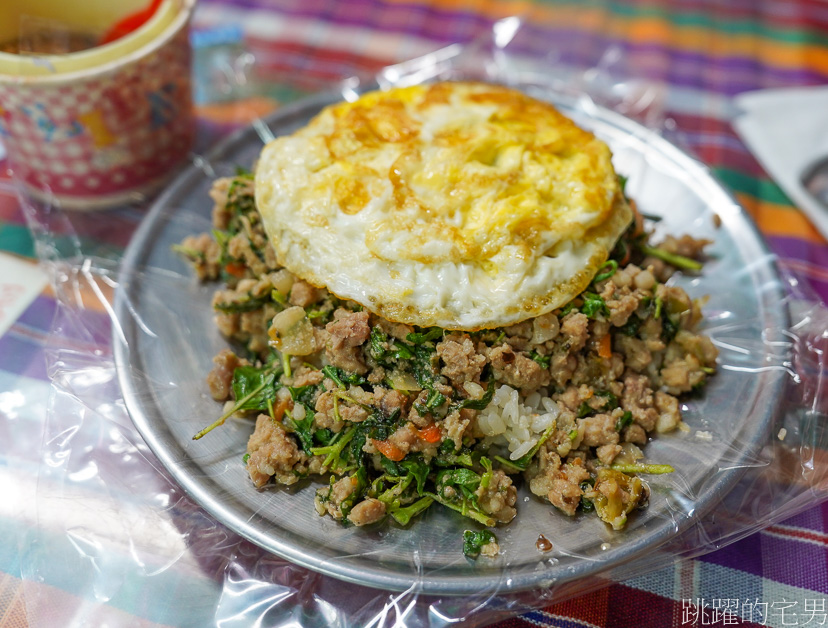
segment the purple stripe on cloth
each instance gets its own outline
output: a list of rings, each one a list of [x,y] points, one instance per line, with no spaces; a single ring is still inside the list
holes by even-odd
[[[43,347],[34,339],[19,335],[12,329],[0,338],[0,370],[39,380],[49,381],[46,369],[46,359]]]
[[[821,533],[825,533],[826,527],[826,523],[828,523],[828,502],[817,507],[809,509],[790,518],[782,522],[780,525],[784,525],[808,529]]]
[[[759,576],[763,575],[762,560],[762,543],[760,535],[754,534],[728,546],[724,549],[701,556],[697,560],[730,568],[735,569]]]
[[[17,319],[16,323],[25,325],[43,331],[49,331],[53,322],[57,307],[57,303],[51,298],[42,296],[38,296],[24,311],[21,316]]]
[[[828,594],[828,554],[812,542],[795,538],[780,538],[771,527],[771,531],[751,535],[721,550],[699,557],[700,561],[745,572],[792,586],[806,588]],[[805,516],[821,518],[821,506],[809,510]]]
[[[789,258],[804,261],[824,270],[828,276],[828,244],[821,245],[809,242],[807,243],[799,239],[777,236],[771,236],[769,239],[772,249],[783,258]]]
[[[90,310],[83,310],[81,314],[73,310],[68,313],[60,313],[55,323],[53,334],[55,346],[67,346],[71,349],[78,349],[82,351],[93,350],[101,351],[107,354],[111,352],[111,341],[112,327],[110,318],[106,313]]]
[[[813,290],[823,303],[828,304],[828,245],[822,245],[793,238],[774,236],[766,236],[771,249],[780,257],[780,263],[799,278],[807,280]]]

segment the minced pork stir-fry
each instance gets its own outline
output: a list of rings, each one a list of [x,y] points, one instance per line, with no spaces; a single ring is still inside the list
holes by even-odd
[[[467,333],[391,323],[298,278],[278,264],[254,204],[252,175],[242,174],[214,183],[213,235],[191,236],[176,249],[191,261],[200,280],[224,280],[226,287],[217,291],[213,300],[218,328],[238,349],[220,351],[207,378],[212,397],[227,404],[219,419],[196,435],[197,439],[233,415],[256,418],[243,461],[256,487],[270,483],[289,485],[313,475],[330,481],[316,491],[317,512],[360,527],[389,517],[402,525],[437,503],[489,527],[510,522],[516,515],[516,483],[522,477],[532,492],[567,515],[591,511],[615,529],[623,528],[631,511],[646,506],[649,492],[638,474],[671,472],[667,464],[644,464],[641,449],[651,435],[682,427],[677,396],[700,388],[714,372],[717,350],[708,338],[694,331],[701,319],[700,306],[680,288],[664,283],[677,268],[696,271],[705,241],[668,237],[656,247],[649,243],[640,212],[587,289],[560,310],[507,327]],[[494,534],[484,529],[466,532],[464,550],[469,556],[499,552]]]

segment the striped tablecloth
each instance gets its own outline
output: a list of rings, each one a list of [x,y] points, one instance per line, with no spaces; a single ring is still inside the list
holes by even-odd
[[[342,600],[354,625],[391,626],[450,625],[420,610],[405,611],[405,597],[373,623],[359,608],[357,591],[267,556],[212,522],[152,465],[152,458],[126,419],[111,369],[84,370],[84,364],[111,361],[106,284],[144,211],[139,206],[106,213],[26,217],[3,166],[0,181],[0,274],[0,576],[0,626],[192,626],[223,625],[302,626],[347,625],[334,609],[314,606],[313,599]],[[828,84],[828,3],[822,0],[652,0],[612,1],[397,0],[202,0],[194,18],[201,149],[227,132],[281,104],[353,75],[367,75],[382,67],[456,42],[467,43],[490,31],[496,20],[519,14],[530,34],[532,53],[547,50],[549,63],[601,68],[663,87],[663,124],[720,177],[756,221],[785,270],[828,302],[828,244],[750,155],[731,126],[733,96],[753,89]],[[462,624],[495,623],[502,628],[532,626],[671,626],[726,625],[815,626],[828,625],[828,505],[815,505],[717,551],[514,618],[483,614]],[[49,262],[58,254],[95,258],[100,280],[88,282],[82,263],[72,268],[76,281],[68,285]],[[199,542],[214,544],[229,561],[205,561],[188,549]],[[94,408],[84,401],[91,389],[109,392]],[[231,63],[216,73],[216,55],[226,54]],[[43,273],[32,263],[38,253],[47,262]],[[122,476],[105,475],[115,459]],[[294,592],[279,586],[285,582],[300,583]],[[72,472],[60,468],[70,457]],[[48,276],[57,281],[41,290]]]

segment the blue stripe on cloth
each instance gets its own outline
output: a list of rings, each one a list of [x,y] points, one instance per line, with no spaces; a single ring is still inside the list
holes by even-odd
[[[42,380],[48,380],[44,347],[39,342],[37,337],[24,334],[22,327],[14,326],[0,338],[0,370]]]
[[[595,625],[572,618],[567,618],[550,614],[543,611],[531,611],[521,616],[521,619],[539,626],[551,626],[557,628],[591,628]]]

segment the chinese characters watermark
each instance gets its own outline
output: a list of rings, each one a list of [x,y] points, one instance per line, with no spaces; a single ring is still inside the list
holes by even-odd
[[[693,599],[682,599],[682,626],[737,626],[747,622],[767,626],[808,626],[812,627],[828,625],[828,612],[825,598],[807,598],[803,600],[789,600],[785,599],[769,602],[756,599],[721,598],[697,598]]]

